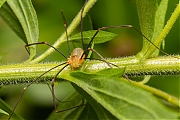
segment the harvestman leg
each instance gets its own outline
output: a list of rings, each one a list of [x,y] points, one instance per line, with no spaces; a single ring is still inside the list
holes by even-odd
[[[96,58],[83,58],[85,59],[94,60],[98,60],[104,62],[104,60]],[[109,64],[118,68],[119,66],[110,62],[109,63]]]
[[[128,25],[123,25],[121,26],[111,26],[99,28],[93,36],[88,45],[86,49],[85,51],[84,49],[84,52],[81,57],[82,58],[84,54],[88,51],[91,51],[97,54],[101,59],[100,60],[105,62],[111,69],[113,67],[109,64],[111,64],[117,67],[117,66],[113,64],[108,62],[95,50],[91,48],[90,47],[92,43],[92,42],[98,33],[102,30],[108,29],[109,28],[113,28],[126,27],[130,28],[134,26]],[[89,59],[88,57],[87,59]]]
[[[91,40],[90,41],[90,42],[87,47],[87,48],[82,55],[81,59],[85,53],[86,52],[91,50],[91,51],[96,53],[102,60],[103,61],[107,63],[109,67],[110,66],[111,67],[109,62],[106,61],[98,52],[91,48],[90,47],[92,43],[92,42],[97,34],[102,30],[104,30],[110,28],[132,28],[136,31],[141,35],[155,47],[159,50],[161,50],[159,51],[163,53],[168,56],[170,55],[159,48],[151,41],[137,29],[131,25],[120,25],[118,26],[111,26],[103,27],[99,28],[93,36]],[[129,80],[127,76],[125,74],[124,76]],[[178,57],[173,57],[176,58]]]
[[[116,65],[108,62],[95,50],[91,48],[90,47],[92,43],[92,42],[98,33],[102,30],[104,30],[110,28],[132,28],[139,33],[151,43],[158,49],[162,52],[166,54],[167,55],[169,55],[160,49],[152,42],[145,36],[139,31],[134,27],[131,25],[121,25],[119,26],[110,26],[99,28],[95,33],[89,43],[86,50],[84,50],[84,52],[81,57],[82,58],[84,54],[88,51],[91,51],[97,54],[101,59],[96,59],[102,61],[103,61],[111,68],[112,68],[111,65],[113,65],[117,67],[120,67]],[[130,82],[130,81],[127,76],[127,75],[124,74],[123,76],[128,79],[129,82]],[[85,59],[89,59],[91,58],[87,58]]]
[[[126,27],[130,28],[133,26],[129,25],[124,25],[120,26],[111,26],[99,28],[93,36],[88,45],[86,50],[84,50],[84,52],[81,57],[82,59],[83,55],[86,55],[84,54],[88,51],[91,51],[97,54],[101,59],[96,59],[104,62],[110,67],[111,68],[113,67],[110,65],[113,65],[117,67],[120,67],[116,65],[108,62],[94,49],[90,48],[90,47],[92,43],[92,42],[98,33],[102,30],[104,30],[110,28]],[[87,58],[85,59],[89,59],[91,58]],[[127,78],[126,74],[125,77]]]
[[[82,56],[88,51],[91,51],[97,54],[101,59],[100,60],[105,62],[111,69],[112,67],[109,62],[108,62],[95,50],[91,48],[89,48],[85,50]],[[111,64],[112,64],[112,63],[111,62]]]
[[[80,106],[83,106],[81,105],[75,106],[64,110],[58,111],[57,110],[57,106],[55,102],[56,96],[55,98],[54,87],[54,83],[57,77],[61,71],[69,65],[69,63],[68,65],[66,61],[65,63],[63,63],[60,65],[66,64],[63,68],[59,70],[59,71],[53,78],[51,82],[52,90],[51,89],[52,92],[53,102],[55,110],[56,113],[66,111],[71,109],[76,108]],[[32,45],[43,44],[47,45],[53,48],[61,54],[67,59],[67,57],[60,51],[48,43],[46,42],[41,42],[37,43],[34,43],[26,45],[25,46],[25,47],[29,54],[29,52],[27,48],[28,47]],[[49,71],[52,70],[51,68]],[[42,76],[38,77],[39,78]],[[67,35],[67,32],[66,33]],[[68,50],[69,52],[69,49]]]
[[[59,69],[59,71],[53,78],[51,82],[52,90],[53,104],[54,104],[55,112],[57,113],[62,112],[76,108],[82,106],[86,104],[84,104],[78,105],[70,108],[58,111],[57,108],[57,106],[55,102],[55,98],[54,87],[54,83],[57,77],[63,69],[67,67],[69,64],[66,64],[63,68],[62,67],[60,71]]]
[[[10,120],[10,119],[12,116],[16,108],[23,96],[26,90],[29,86],[35,82],[44,75],[50,71],[64,64],[66,64],[66,62],[63,63],[58,65],[52,68],[45,72],[35,79],[25,87],[24,87],[20,96],[12,111],[12,112],[9,117],[8,120]],[[62,70],[61,69],[61,71],[62,71]]]
[[[15,106],[12,111],[12,112],[9,117],[8,120],[10,120],[10,119],[12,116],[17,106],[22,98],[24,94],[26,89],[32,84],[35,82],[41,77],[50,71],[62,65],[67,64],[67,65],[66,65],[58,72],[54,78],[57,78],[58,74],[66,67],[68,66],[67,62],[65,62],[63,63],[58,65],[50,69],[39,76],[30,83],[25,87],[24,87],[22,92],[16,104],[15,105]],[[62,55],[67,59],[67,57],[60,51],[48,43],[46,42],[40,42],[38,43],[34,43],[25,45],[25,48],[29,54],[30,54],[28,49],[26,48],[33,45],[44,44],[51,47],[61,54]],[[52,86],[52,91],[53,99],[53,103],[55,103],[55,98],[56,98],[54,94],[54,88],[53,90],[54,86],[54,83],[55,79],[52,79],[52,84],[51,82]],[[54,106],[56,106],[55,104]]]
[[[61,71],[69,65],[70,64],[67,64],[60,70],[59,71],[53,78],[51,82],[52,90],[53,103],[54,105],[55,111],[57,111],[57,107],[55,101],[54,87],[54,83],[57,77]]]
[[[102,30],[104,30],[110,28],[132,28],[141,35],[155,47],[159,50],[164,54],[168,56],[169,56],[169,54],[165,52],[158,47],[150,40],[137,29],[133,26],[131,25],[120,25],[118,26],[110,26],[99,28],[94,35],[91,40],[87,48],[89,48],[92,43],[93,40],[98,33]],[[176,57],[175,56],[175,58],[176,58]],[[179,58],[178,57],[178,59],[179,59]]]
[[[61,54],[63,57],[67,59],[67,57],[60,51],[53,46],[51,45],[47,42],[36,42],[38,43],[34,43],[25,45],[25,47],[26,51],[30,54],[28,49],[26,48],[33,45],[44,44],[50,47],[51,47]]]

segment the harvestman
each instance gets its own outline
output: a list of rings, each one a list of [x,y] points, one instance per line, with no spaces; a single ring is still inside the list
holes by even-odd
[[[46,42],[41,42],[24,45],[29,54],[29,52],[27,48],[28,47],[33,45],[44,44],[50,47],[51,47],[58,52],[65,58],[67,59],[67,61],[56,66],[50,69],[39,76],[30,83],[25,87],[24,88],[19,98],[8,119],[10,119],[12,116],[16,108],[23,96],[25,91],[27,88],[41,77],[50,71],[62,65],[65,65],[59,71],[53,78],[51,82],[52,90],[53,102],[56,113],[57,112],[65,111],[74,108],[78,106],[76,106],[65,110],[57,111],[56,107],[54,91],[54,84],[55,80],[60,73],[63,69],[70,65],[73,71],[75,68],[79,68],[82,64],[84,60],[84,59],[88,59],[90,58],[85,58],[85,54],[87,51],[91,51],[97,54],[101,59],[95,59],[97,60],[104,61],[110,68],[112,64],[113,65],[117,67],[119,67],[118,66],[108,62],[101,56],[98,52],[91,48],[90,47],[94,38],[96,35],[101,29],[98,29],[98,30],[94,35],[90,41],[88,45],[87,49],[84,50],[84,46],[82,30],[82,14],[84,10],[84,7],[86,3],[88,0],[86,0],[86,1],[83,7],[82,6],[81,15],[81,25],[80,23],[81,29],[81,37],[83,49],[81,48],[75,48],[72,52],[70,56],[70,53],[70,49],[68,39],[67,27],[66,20],[62,11],[61,12],[62,17],[64,22],[64,26],[67,37],[68,53],[69,53],[70,57],[68,58],[60,51],[48,43]]]
[[[81,34],[82,48],[75,48],[70,55],[70,49],[68,39],[67,27],[66,20],[62,11],[61,12],[62,17],[64,22],[64,26],[67,38],[68,52],[70,56],[71,57],[66,57],[63,53],[48,43],[46,42],[41,42],[29,44],[25,45],[26,50],[28,51],[27,47],[34,45],[43,44],[47,45],[47,46],[51,47],[56,51],[60,53],[63,57],[67,59],[67,61],[56,66],[50,69],[39,76],[30,83],[25,87],[24,88],[19,98],[8,119],[10,119],[12,116],[16,108],[24,94],[24,93],[27,88],[41,77],[50,71],[62,65],[64,65],[53,78],[51,82],[52,90],[53,101],[54,107],[56,112],[62,112],[71,109],[81,106],[81,105],[66,109],[65,110],[57,111],[56,106],[55,100],[56,98],[54,92],[54,84],[55,80],[60,73],[63,69],[70,65],[72,70],[73,70],[80,67],[85,59],[91,59],[89,58],[85,58],[86,55],[85,54],[86,52],[91,51],[97,54],[101,59],[96,59],[104,62],[111,68],[112,68],[111,64],[112,65],[116,67],[120,67],[116,65],[106,61],[98,52],[90,47],[91,46],[93,41],[96,36],[101,30],[105,30],[109,28],[132,28],[140,34],[154,46],[158,49],[163,53],[166,55],[170,55],[169,54],[160,49],[152,42],[138,30],[134,27],[131,25],[126,25],[114,26],[102,27],[97,30],[91,39],[86,49],[84,49],[83,35],[82,30],[82,16],[84,9],[85,6],[88,0],[86,0],[85,4],[84,5],[81,10],[81,21],[80,25],[81,29]]]

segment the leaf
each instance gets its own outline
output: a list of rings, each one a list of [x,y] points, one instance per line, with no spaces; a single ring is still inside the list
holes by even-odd
[[[100,31],[95,37],[94,39],[94,43],[97,44],[106,42],[111,40],[118,36],[118,35],[113,33],[104,31]],[[83,31],[83,36],[84,42],[85,44],[89,44],[90,41],[97,30],[91,30],[87,31]],[[79,43],[82,41],[80,41],[81,39],[80,33],[79,33],[77,34],[76,34],[70,37],[69,40],[70,41],[71,41]]]
[[[164,26],[166,13],[167,11],[168,4],[168,0],[162,0],[159,5],[155,15],[155,20],[154,31],[152,39],[154,40],[158,37],[162,30]]]
[[[88,120],[98,120],[98,117],[92,106],[89,104],[87,104],[80,115],[79,118],[76,119],[80,120],[78,119],[85,120],[87,119]]]
[[[137,9],[139,18],[139,22],[142,34],[146,36],[148,39],[152,41],[152,37],[154,32],[155,19],[155,15],[157,8],[157,1],[155,0],[136,0]],[[152,45],[149,41],[144,38],[143,39],[143,46],[141,52],[138,54],[143,54],[140,56],[144,56],[148,50],[149,46]]]
[[[154,31],[152,39],[152,41],[155,41],[160,34],[163,29],[165,21],[166,11],[167,13],[168,1],[170,0],[162,0],[159,5],[155,15],[155,20]],[[161,43],[156,46],[160,47]],[[159,53],[156,49],[158,55],[158,53]]]
[[[1,98],[0,100],[0,109],[4,111],[6,113],[11,114],[12,112],[12,110],[7,103],[5,103]],[[22,120],[22,117],[15,113],[12,115],[12,118],[20,120]]]
[[[11,9],[7,3],[3,3],[5,4],[0,8],[0,15],[3,19],[15,33],[27,44],[28,44],[28,43],[25,36],[23,29],[19,21]]]
[[[157,44],[155,42],[157,38],[160,34],[164,26],[165,18],[166,13],[168,4],[168,0],[161,0],[161,1],[158,7],[158,5],[157,0],[137,0],[136,2],[138,13],[141,30],[144,35],[152,42],[158,47],[160,47],[161,43],[163,40]],[[158,52],[157,48],[152,45],[147,39],[143,38],[143,47],[140,53],[138,54],[143,54],[140,56],[143,56],[145,58],[157,56],[159,52]],[[149,48],[152,47],[153,46],[153,48]]]
[[[12,10],[22,26],[24,32],[27,40],[28,42],[28,44],[37,42],[38,40],[39,34],[38,23],[37,16],[30,0],[7,0],[8,5],[9,5]],[[30,50],[30,58],[29,58],[30,60],[33,59],[36,54],[36,48],[35,46],[31,46],[29,50]]]
[[[97,72],[96,74],[101,75],[105,75],[111,77],[121,77],[125,71],[125,67],[120,67],[122,68],[112,68],[114,69],[111,68],[105,69]]]
[[[138,11],[139,21],[142,33],[148,38],[151,40],[152,36],[153,36],[155,20],[155,14],[157,9],[157,5],[156,0],[145,0],[147,1],[141,0],[136,0],[137,10]],[[149,41],[146,40],[143,41],[144,43]]]
[[[130,82],[124,82],[122,79],[124,78],[110,77],[105,75],[95,74],[89,74],[81,72],[73,72],[69,74],[71,75],[62,75],[62,78],[66,79],[74,83],[78,86],[80,87],[94,99],[105,108],[113,115],[118,119],[169,119],[173,119],[177,118],[177,114],[173,113],[175,112],[170,111],[164,106],[150,93],[129,83]],[[85,96],[83,95],[83,97],[87,97]]]
[[[89,112],[94,113],[96,113],[92,111],[95,111],[90,107],[92,106],[88,104],[86,105],[72,109],[68,110],[64,112],[55,113],[54,111],[52,112],[48,118],[49,119],[84,119]],[[71,107],[78,106],[76,105],[81,105],[82,103],[81,104],[82,99],[83,99],[81,95],[80,95],[76,92],[74,92],[74,93],[65,99],[65,101],[69,101],[70,102],[63,103],[59,103],[58,107],[56,108],[59,110],[65,110]],[[92,115],[87,117],[90,118],[97,118],[97,115],[93,115],[95,114]]]
[[[6,1],[7,0],[0,0],[0,9],[1,7]]]
[[[96,112],[96,113],[93,114],[97,114],[99,119],[101,120],[104,119],[104,120],[109,119],[116,119],[112,114],[99,104],[97,104],[99,103],[95,100],[88,94],[82,89],[75,84],[72,83],[72,85],[76,90],[77,92],[84,96],[84,99],[85,97],[92,106]],[[90,116],[89,114],[88,116]]]

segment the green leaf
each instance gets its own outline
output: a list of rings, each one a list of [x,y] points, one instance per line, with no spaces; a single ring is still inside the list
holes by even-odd
[[[160,43],[159,41],[157,45],[156,42],[155,42],[158,37],[162,31],[164,26],[165,18],[166,13],[168,5],[168,0],[161,0],[159,6],[157,0],[137,0],[136,2],[138,13],[141,30],[144,35],[152,42],[159,48],[163,40],[163,38]],[[158,51],[156,47],[154,47],[154,45],[144,38],[143,39],[143,47],[140,53],[138,54],[142,57],[145,58],[157,56],[159,52]],[[153,48],[149,48],[152,47],[153,45]]]
[[[121,77],[125,71],[125,67],[120,67],[122,68],[110,68],[102,70],[97,72],[96,74],[101,75],[105,75],[111,77]]]
[[[155,19],[155,15],[157,8],[157,1],[155,0],[136,0],[136,2],[138,13],[140,25],[142,33],[148,38],[151,39],[153,35],[154,29]],[[147,39],[146,42],[148,42]]]
[[[28,44],[37,42],[38,40],[39,35],[38,22],[36,14],[34,9],[30,0],[7,0],[7,2],[10,7],[18,19],[20,23],[21,24],[25,34],[26,38],[28,42]],[[29,58],[30,60],[33,59],[36,54],[36,48],[35,46],[31,46],[29,50],[30,50],[30,58]]]
[[[0,0],[0,9],[1,7],[6,1],[7,0]]]
[[[21,25],[19,21],[11,9],[7,3],[3,3],[5,4],[0,8],[0,15],[2,18],[9,26],[26,44],[28,44],[27,40],[25,36],[25,34]]]
[[[0,101],[0,109],[4,111],[6,112],[4,113],[11,114],[12,112],[12,110],[7,103],[5,103],[1,98]],[[15,113],[12,115],[12,118],[20,120],[24,119],[22,117]]]
[[[168,4],[168,0],[162,0],[159,5],[156,11],[155,18],[154,30],[152,40],[155,40],[160,34],[163,29],[165,21],[165,18],[167,10]]]
[[[110,112],[114,116],[119,119],[169,119],[173,119],[177,118],[177,114],[169,110],[163,105],[150,93],[129,83],[124,81],[123,78],[111,77],[105,75],[95,74],[89,74],[81,72],[73,72],[69,74],[71,75],[64,75],[66,76],[61,75],[61,77],[70,81],[74,83],[78,86],[80,87],[94,99]],[[82,96],[85,97],[87,96]]]
[[[164,27],[165,19],[166,14],[168,5],[168,0],[162,0],[159,5],[155,15],[155,18],[154,31],[152,39],[152,41],[155,41],[162,31]],[[163,41],[165,40],[161,40],[161,42],[159,42],[160,44],[156,44],[159,48],[160,46]],[[159,53],[157,49],[155,53],[156,54],[158,54]],[[153,49],[152,51],[154,51]]]
[[[94,39],[94,43],[97,44],[106,42],[111,40],[118,36],[118,35],[113,33],[104,31],[100,31],[96,36]],[[90,41],[97,30],[91,30],[87,31],[83,31],[83,36],[84,42],[85,44],[89,44]],[[80,33],[79,33],[77,34],[76,34],[70,37],[69,40],[70,41],[71,41],[79,43],[82,41],[80,41],[81,39]]]
[[[85,97],[87,101],[88,99],[88,101],[92,106],[96,113],[93,113],[96,115],[97,114],[99,119],[101,120],[104,119],[104,120],[109,119],[114,119],[112,120],[116,119],[112,114],[99,104],[97,104],[99,103],[95,100],[88,94],[82,89],[75,84],[72,83],[72,85],[76,90],[76,91],[82,95],[83,95],[84,99]],[[88,116],[90,116],[89,114]]]
[[[51,120],[58,119],[85,119],[85,117],[87,117],[87,114],[92,113],[90,114],[95,113],[91,106],[92,105],[86,104],[87,102],[84,103],[87,105],[82,106],[72,109],[68,110],[64,112],[55,113],[55,111],[52,112],[48,118],[49,119],[53,119]],[[65,99],[65,101],[69,101],[65,103],[59,103],[58,107],[56,108],[59,110],[65,110],[69,108],[74,107],[78,105],[81,105],[82,103],[82,99],[83,99],[81,95],[76,92],[74,92],[74,93]],[[96,114],[95,114],[91,115],[89,115],[88,118],[95,118],[96,120],[97,116]]]
[[[139,18],[139,22],[141,30],[141,31],[148,39],[152,41],[152,37],[154,32],[155,19],[155,15],[157,8],[157,1],[155,0],[136,0],[137,9]],[[151,43],[144,38],[143,39],[143,46],[140,54],[143,54],[140,56],[144,57],[144,55],[148,50],[149,46],[152,45]]]

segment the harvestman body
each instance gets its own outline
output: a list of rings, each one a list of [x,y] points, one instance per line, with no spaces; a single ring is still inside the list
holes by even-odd
[[[81,15],[81,21],[80,25],[81,29],[81,38],[83,50],[82,48],[75,48],[72,52],[69,58],[68,58],[60,51],[51,45],[46,42],[42,42],[29,44],[25,45],[26,50],[28,51],[27,48],[28,47],[33,45],[44,44],[51,47],[61,54],[62,55],[67,59],[67,61],[56,66],[52,68],[45,72],[35,79],[24,88],[19,98],[8,119],[10,119],[12,116],[23,95],[26,89],[32,84],[45,74],[54,69],[62,65],[64,65],[53,78],[51,82],[52,90],[53,101],[54,107],[56,112],[61,112],[78,107],[83,105],[81,105],[66,109],[66,110],[57,111],[56,107],[55,98],[56,100],[54,93],[54,84],[55,80],[61,71],[65,68],[70,65],[72,70],[73,70],[80,67],[85,59],[89,59],[90,58],[85,58],[86,55],[84,54],[88,51],[91,51],[97,54],[101,59],[95,59],[105,62],[111,69],[112,65],[116,67],[120,67],[116,65],[108,62],[101,56],[98,52],[91,48],[90,47],[96,35],[102,30],[104,30],[110,28],[132,28],[140,34],[154,46],[158,49],[163,53],[166,55],[170,55],[169,54],[165,52],[160,49],[152,42],[145,36],[139,31],[131,25],[127,25],[113,26],[103,27],[98,29],[93,36],[90,41],[86,49],[84,51],[84,46],[82,30],[82,14],[84,10],[85,5],[88,0],[86,0],[86,1],[83,7],[82,6]],[[62,17],[64,22],[64,26],[67,37],[68,51],[68,53],[70,53],[68,41],[67,26],[65,18],[63,13],[61,10]]]

